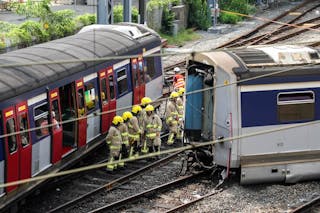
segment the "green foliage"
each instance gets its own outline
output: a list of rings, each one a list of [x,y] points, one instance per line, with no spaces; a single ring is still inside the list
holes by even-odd
[[[85,26],[89,25],[94,24],[96,23],[96,19],[97,19],[95,14],[91,14],[87,13],[86,14],[77,16],[75,19],[76,21],[81,23],[84,27]]]
[[[235,12],[248,15],[249,14],[254,12],[255,11],[255,7],[252,5],[249,4],[253,1],[243,0],[220,0],[220,8],[223,10],[228,11]],[[243,17],[237,15],[224,13],[222,12],[220,15],[219,20],[220,22],[225,23],[229,23],[234,24],[243,19]]]
[[[52,16],[46,17],[43,24],[47,23],[48,25],[47,33],[50,35],[50,39],[55,39],[63,37],[74,34],[76,30],[76,25],[74,17],[75,16],[75,12],[71,10],[68,9],[64,10],[57,11],[51,14],[51,15]]]
[[[199,39],[200,36],[197,34],[191,29],[189,29],[185,30],[179,31],[177,35],[175,36],[171,36],[166,34],[160,33],[161,37],[167,39],[169,45],[183,46],[187,41],[192,41],[198,39]]]
[[[0,26],[1,32],[9,32],[11,29],[19,27],[15,24],[11,24],[7,22],[0,21]]]
[[[35,17],[39,17],[42,22],[46,17],[52,13],[52,12],[49,6],[50,4],[50,0],[46,0],[36,1],[28,0],[23,4],[19,3],[13,4],[13,7],[15,7],[15,11],[17,14],[26,16],[28,18]]]
[[[186,4],[187,3],[189,7],[188,24],[189,27],[195,27],[204,30],[208,29],[211,25],[211,16],[209,9],[207,5],[207,1],[205,0],[186,0]]]
[[[232,14],[225,13],[221,13],[219,18],[220,22],[227,24],[235,24],[243,19],[240,16]]]
[[[26,32],[25,30],[17,28],[14,28],[7,33],[6,32],[6,37],[10,39],[11,45],[12,46],[16,46],[18,45],[20,47],[25,47],[30,45],[32,41],[31,35]]]
[[[113,7],[113,17],[114,23],[116,23],[123,22],[124,18],[123,20],[123,6],[121,5],[117,5]],[[138,16],[139,12],[137,8],[133,6],[131,11],[132,15],[131,13],[132,22],[137,23],[138,23]]]
[[[44,30],[43,26],[38,22],[33,21],[29,20],[20,25],[19,28],[25,31],[35,39],[33,42],[39,43],[40,42],[48,41],[49,37],[48,33]]]
[[[167,7],[163,8],[162,22],[161,25],[162,26],[160,31],[163,33],[165,33],[171,35],[173,32],[173,22],[175,19],[175,14]]]

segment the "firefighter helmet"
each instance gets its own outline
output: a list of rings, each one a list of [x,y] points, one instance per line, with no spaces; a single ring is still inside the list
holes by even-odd
[[[175,74],[176,73],[180,72],[180,68],[179,67],[175,67],[174,70]]]
[[[152,102],[151,98],[147,97],[143,97],[141,100],[141,104],[142,106],[146,106],[148,104]]]
[[[174,93],[173,91],[170,95],[170,98],[175,98],[179,97],[179,93],[174,91]]]
[[[154,111],[154,107],[153,106],[149,104],[149,105],[146,106],[145,110],[146,112],[150,112]]]
[[[180,87],[178,92],[181,97],[185,92],[185,88],[181,87],[181,89]]]
[[[121,116],[115,116],[112,121],[112,122],[114,125],[118,125],[119,123],[123,123],[123,120]]]
[[[142,110],[141,106],[137,105],[134,105],[132,108],[132,113],[135,113],[136,114]]]
[[[122,115],[123,120],[126,121],[128,120],[126,119],[129,119],[133,117],[132,113],[128,111],[125,111]]]

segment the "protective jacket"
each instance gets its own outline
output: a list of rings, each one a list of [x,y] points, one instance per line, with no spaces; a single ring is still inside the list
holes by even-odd
[[[139,126],[138,118],[135,116],[134,116],[131,118],[130,119],[127,124],[128,124],[129,139],[130,143],[132,141],[139,141],[140,139],[141,130]]]
[[[129,145],[128,136],[129,132],[128,134],[128,128],[126,123],[121,123],[119,126],[119,130],[121,134],[122,142],[124,144],[127,146]]]
[[[110,148],[111,156],[119,156],[119,154],[122,142],[121,134],[119,130],[119,129],[114,126],[111,126],[106,137],[106,141]]]
[[[185,86],[184,76],[180,74],[175,74],[173,80],[173,86],[175,91],[178,91],[180,87],[181,88],[184,88]]]
[[[147,114],[144,121],[145,129],[145,134],[147,141],[152,142],[153,142],[153,144],[149,144],[147,145],[160,146],[161,144],[160,134],[162,127],[162,122],[160,118],[157,114],[152,113],[149,117]]]

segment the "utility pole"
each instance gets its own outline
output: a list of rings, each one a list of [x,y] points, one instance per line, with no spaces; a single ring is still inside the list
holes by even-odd
[[[140,22],[138,23],[143,24],[145,23],[145,10],[146,6],[145,4],[145,0],[139,0],[139,8]]]
[[[98,0],[97,9],[97,23],[100,24],[112,24],[113,22],[113,1],[111,0]]]
[[[132,16],[131,12],[132,0],[123,0],[123,12],[124,22],[132,22]]]
[[[212,20],[212,27],[209,28],[209,31],[215,33],[219,32],[219,30],[217,28],[217,18],[219,14],[218,1],[219,0],[207,0],[207,3],[211,12],[211,15],[210,13]]]

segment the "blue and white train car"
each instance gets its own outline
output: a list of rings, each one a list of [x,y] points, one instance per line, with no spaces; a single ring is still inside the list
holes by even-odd
[[[123,23],[123,24],[103,26],[96,25],[87,27],[75,35],[0,55],[0,136],[0,183],[6,183],[58,171],[64,168],[83,156],[104,142],[104,135],[110,126],[113,116],[131,108],[132,104],[139,104],[142,97],[148,96],[154,100],[162,96],[163,75],[162,74],[161,57],[151,55],[161,52],[161,39],[158,34],[142,25]],[[5,187],[0,189],[0,209],[2,210],[34,190],[46,180],[32,184]],[[35,131],[24,131],[34,127]]]
[[[189,61],[187,88],[187,92],[203,89],[208,89],[204,92],[187,95],[186,102],[186,120],[185,129],[188,136],[193,140],[206,140],[225,139],[239,136],[240,138],[215,144],[213,154],[213,160],[217,165],[227,168],[227,170],[239,168],[240,172],[240,180],[242,184],[280,181],[290,183],[309,179],[320,178],[320,80],[320,58],[319,51],[308,47],[287,45],[283,46],[256,46],[232,50],[224,50],[201,53],[196,53]],[[272,132],[250,136],[250,134],[262,133],[266,131]],[[302,125],[313,121],[313,125]],[[293,128],[288,128],[300,124],[300,126]]]

